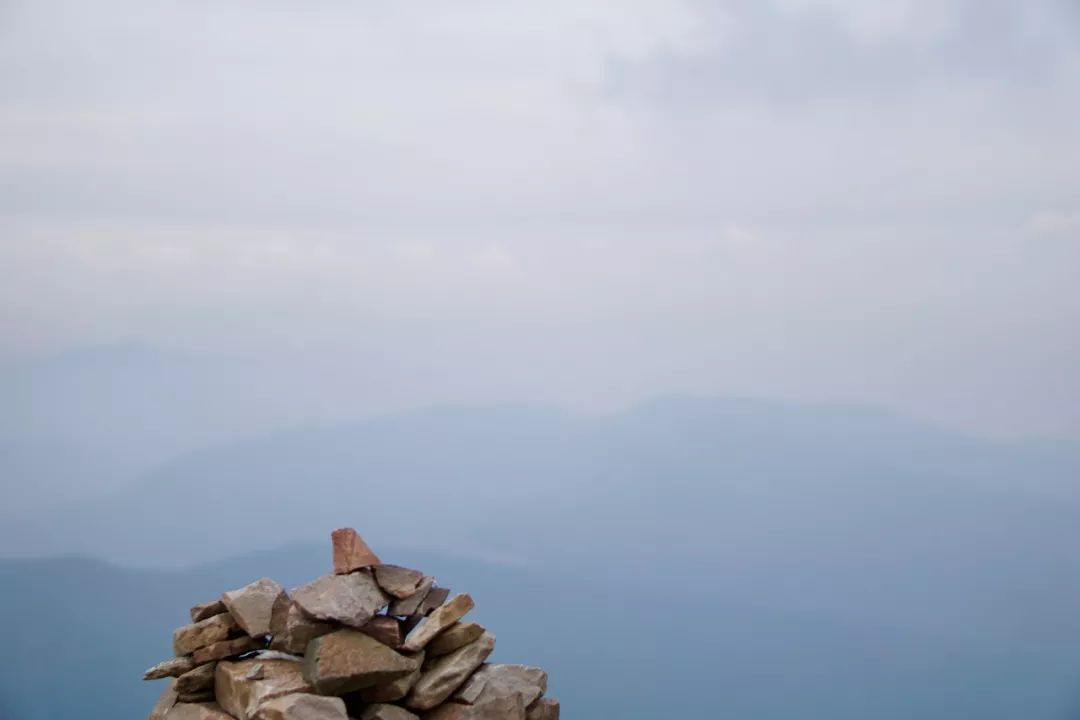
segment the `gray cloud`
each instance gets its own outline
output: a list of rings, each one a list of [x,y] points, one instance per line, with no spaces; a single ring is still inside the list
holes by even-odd
[[[0,26],[0,356],[8,360],[128,338],[205,353],[272,358],[283,376],[350,378],[348,392],[312,380],[291,389],[320,415],[439,401],[536,399],[603,408],[664,392],[728,393],[877,402],[981,432],[1080,432],[1079,299],[1073,288],[1080,265],[1080,108],[1077,12],[1066,3],[907,2],[884,5],[829,0],[705,3],[638,2],[585,7],[572,3],[307,3],[112,3],[109,8],[61,1],[5,3]]]

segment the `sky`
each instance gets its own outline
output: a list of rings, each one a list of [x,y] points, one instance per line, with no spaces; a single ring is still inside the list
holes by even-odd
[[[681,393],[881,404],[926,421],[992,436],[1080,435],[1080,6],[1066,0],[899,0],[887,3],[825,0],[551,2],[314,2],[0,0],[0,366],[25,363],[74,349],[135,341],[203,358],[257,359],[291,392],[316,398],[322,414],[363,413],[438,402],[541,401],[590,410],[620,407],[654,395]]]

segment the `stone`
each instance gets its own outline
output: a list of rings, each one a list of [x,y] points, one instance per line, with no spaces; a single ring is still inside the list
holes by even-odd
[[[377,565],[373,568],[377,584],[388,594],[397,599],[408,599],[416,593],[425,576],[421,572],[396,565]]]
[[[403,599],[396,599],[391,602],[387,614],[402,617],[411,616],[419,613],[420,607],[430,591],[434,584],[434,578],[426,575],[420,582],[412,595]]]
[[[177,678],[175,687],[178,694],[186,696],[212,690],[214,686],[214,674],[217,663],[209,663],[198,666]]]
[[[560,704],[558,700],[553,698],[540,698],[527,708],[526,713],[526,720],[559,720],[560,714]]]
[[[192,657],[187,656],[183,657],[178,657],[163,661],[146,670],[143,677],[144,680],[155,680],[170,677],[177,677],[193,669],[197,665]]]
[[[350,528],[340,528],[331,533],[333,552],[333,565],[335,574],[347,574],[366,567],[382,564],[378,557],[354,529]]]
[[[239,628],[230,614],[220,614],[195,623],[178,628],[173,633],[173,644],[174,654],[178,656],[188,655],[199,649],[226,639]]]
[[[203,703],[177,703],[165,716],[166,720],[232,720],[231,716],[225,712],[215,703],[207,702]]]
[[[526,720],[526,711],[519,696],[506,696],[489,700],[477,705],[469,705],[453,702],[446,703],[424,716],[426,720]]]
[[[363,689],[354,693],[355,699],[361,703],[388,703],[400,701],[405,698],[422,674],[422,666],[426,654],[422,651],[411,657],[416,661],[417,667],[414,672],[390,682]]]
[[[163,720],[170,709],[174,706],[177,701],[177,693],[175,689],[175,679],[170,679],[161,695],[149,713],[148,720]]]
[[[262,648],[264,642],[260,639],[249,637],[242,637],[229,640],[225,640],[195,651],[193,657],[196,664],[202,664],[217,660],[233,657]]]
[[[405,705],[411,709],[429,710],[442,703],[463,685],[477,668],[481,666],[494,649],[495,637],[486,631],[478,640],[434,661],[430,668],[426,668],[406,699]]]
[[[400,623],[395,617],[379,615],[374,617],[359,630],[389,647],[396,648],[402,644],[403,636]]]
[[[271,633],[272,622],[275,612],[281,614],[287,609],[288,597],[283,587],[272,579],[263,578],[239,589],[223,593],[221,599],[230,614],[244,632],[253,637],[261,637]]]
[[[178,693],[177,700],[180,703],[192,703],[215,702],[215,696],[213,690],[202,690],[197,692],[185,693]]]
[[[303,694],[290,694],[269,700],[262,705],[255,716],[256,720],[348,720],[345,704],[341,698]]]
[[[468,704],[480,704],[488,698],[516,695],[522,696],[523,705],[527,707],[539,698],[546,692],[548,679],[546,671],[540,668],[514,664],[485,664],[474,673],[454,695],[454,700]]]
[[[300,663],[291,661],[253,659],[233,662],[219,662],[215,675],[215,691],[218,704],[227,712],[239,720],[250,720],[254,718],[261,705],[270,699],[296,693],[311,693],[315,689],[304,679]]]
[[[485,629],[479,624],[472,622],[456,622],[438,635],[429,643],[426,649],[430,656],[440,656],[448,654],[476,640],[484,633]]]
[[[476,605],[468,594],[463,593],[456,596],[444,605],[434,610],[424,623],[411,633],[402,646],[406,652],[415,652],[423,648],[440,633],[458,621]]]
[[[196,623],[207,618],[227,612],[225,605],[220,599],[214,601],[193,606],[190,610],[191,622]]]
[[[380,703],[371,705],[361,713],[359,720],[420,720],[417,716],[401,707],[389,704]]]
[[[295,602],[291,602],[285,614],[284,620],[274,635],[270,645],[271,649],[294,654],[303,654],[308,644],[315,638],[328,633],[336,629],[334,625],[315,620],[308,616]]]
[[[428,616],[436,609],[444,604],[450,593],[450,588],[445,588],[433,587],[428,593],[420,604],[417,613],[423,616]]]
[[[389,682],[413,673],[419,665],[416,660],[402,655],[371,637],[357,631],[344,629],[314,639],[308,646],[303,663],[303,675],[315,688],[319,694],[340,695]]]
[[[389,600],[369,572],[359,572],[347,575],[326,575],[293,591],[293,600],[308,616],[317,620],[336,622],[356,628],[361,628],[378,612],[389,604]]]

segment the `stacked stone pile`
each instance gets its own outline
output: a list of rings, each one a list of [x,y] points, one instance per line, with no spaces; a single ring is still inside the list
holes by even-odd
[[[149,720],[483,720],[559,720],[559,701],[545,697],[548,675],[538,667],[485,663],[495,646],[495,636],[476,623],[463,618],[475,605],[467,593],[453,596],[420,571],[382,563],[353,529],[332,532],[334,572],[289,592],[273,580],[264,578],[190,609],[191,623],[173,631],[174,656],[145,671],[145,680],[168,679],[168,686],[149,715]]]

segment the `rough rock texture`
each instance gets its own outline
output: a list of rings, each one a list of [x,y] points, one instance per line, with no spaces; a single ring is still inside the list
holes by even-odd
[[[304,675],[320,694],[339,695],[390,682],[413,673],[419,667],[416,660],[400,654],[367,635],[353,630],[340,630],[312,640],[306,651],[303,666]]]
[[[416,715],[398,706],[387,704],[374,704],[365,709],[360,715],[359,720],[419,720]]]
[[[204,703],[177,703],[166,715],[166,720],[232,720],[231,716],[222,710],[216,703],[208,702]]]
[[[314,689],[303,677],[300,664],[293,661],[252,659],[235,662],[220,662],[215,673],[215,691],[218,704],[238,720],[251,720],[264,702],[273,698],[296,693],[310,693]]]
[[[477,623],[469,622],[457,622],[435,637],[426,647],[429,656],[439,656],[448,654],[476,640],[484,633],[485,629]]]
[[[144,680],[154,680],[169,677],[177,677],[193,669],[196,664],[192,657],[186,657],[173,658],[159,663],[146,670],[143,677]]]
[[[188,696],[213,690],[214,684],[214,675],[217,663],[210,663],[198,666],[177,678],[175,687],[178,694],[182,696]]]
[[[521,698],[517,696],[508,696],[487,701],[477,705],[468,705],[450,702],[425,715],[425,720],[526,720],[526,710],[522,705]]]
[[[213,616],[227,612],[225,605],[220,599],[214,601],[193,606],[190,610],[191,621],[195,623]]]
[[[558,700],[551,698],[540,698],[527,708],[526,715],[526,720],[559,720],[560,714],[560,704]]]
[[[173,649],[175,655],[180,656],[191,654],[196,650],[226,639],[239,628],[230,614],[220,614],[195,623],[178,628],[173,632]]]
[[[434,578],[430,576],[426,576],[422,578],[413,594],[403,599],[395,599],[390,605],[388,611],[389,615],[404,617],[418,614],[421,605],[431,590],[434,584]]]
[[[454,696],[454,700],[468,704],[481,704],[485,701],[493,698],[514,695],[522,697],[523,705],[527,707],[543,695],[547,689],[547,673],[540,668],[516,664],[485,664],[470,677]]]
[[[378,557],[353,528],[343,528],[332,531],[331,536],[333,551],[334,574],[347,574],[362,568],[380,564],[381,562]]]
[[[416,662],[416,670],[409,674],[387,683],[384,683],[363,689],[355,693],[355,700],[364,703],[387,703],[394,702],[404,699],[421,676],[425,655],[423,651],[410,657]]]
[[[449,698],[490,655],[495,645],[495,637],[486,631],[478,640],[450,654],[435,660],[426,668],[406,699],[405,703],[407,707],[422,710],[432,709]]]
[[[293,601],[309,616],[317,620],[336,622],[356,628],[362,627],[380,610],[388,605],[389,599],[379,587],[369,572],[359,572],[347,575],[326,575],[293,591]]]
[[[392,616],[375,616],[359,630],[370,636],[389,647],[396,648],[402,644],[403,636],[400,622]]]
[[[429,615],[436,609],[444,604],[449,596],[450,588],[433,587],[424,598],[420,604],[417,613],[423,616]]]
[[[163,720],[168,711],[174,706],[177,701],[177,693],[175,689],[175,679],[170,679],[166,687],[150,712],[147,720]]]
[[[409,635],[402,647],[405,651],[414,652],[423,648],[440,633],[458,621],[476,605],[468,594],[463,593],[458,595],[432,612],[425,622]]]
[[[348,720],[344,701],[340,698],[305,694],[291,694],[268,700],[260,708],[256,715],[256,720]]]
[[[294,654],[302,654],[311,640],[334,630],[336,626],[332,624],[318,621],[306,615],[297,603],[293,602],[288,606],[280,628],[275,628],[276,632],[270,645],[271,649]]]
[[[262,640],[249,637],[241,637],[233,639],[222,641],[198,650],[193,655],[195,663],[200,664],[237,656],[261,648],[264,644]]]
[[[262,578],[240,589],[224,592],[221,599],[228,611],[248,636],[260,637],[271,633],[272,622],[275,612],[282,614],[287,609],[288,598],[283,587],[272,579]]]
[[[378,565],[373,568],[376,580],[380,587],[388,594],[397,599],[406,599],[414,595],[425,577],[422,572],[395,565]]]

